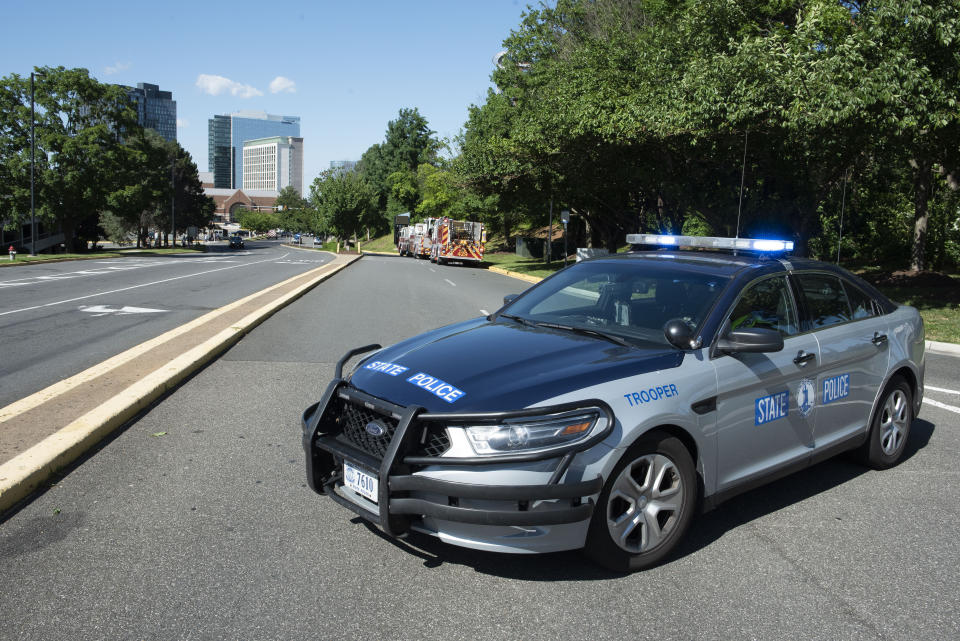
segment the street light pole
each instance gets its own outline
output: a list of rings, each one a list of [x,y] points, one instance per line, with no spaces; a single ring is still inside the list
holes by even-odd
[[[31,247],[30,256],[36,256],[36,237],[35,214],[35,133],[35,123],[34,82],[35,73],[32,70],[30,87],[31,95],[31,162],[30,183],[31,205]]]
[[[172,246],[174,249],[176,245],[175,226],[175,155],[171,160],[171,224]]]

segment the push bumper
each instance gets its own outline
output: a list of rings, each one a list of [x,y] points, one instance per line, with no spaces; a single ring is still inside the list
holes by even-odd
[[[430,477],[428,472],[444,465],[493,472],[505,463],[504,459],[425,456],[418,452],[417,443],[422,437],[424,425],[441,423],[452,416],[463,421],[464,415],[427,414],[423,408],[397,406],[349,387],[341,378],[342,365],[352,352],[339,363],[336,378],[330,383],[321,400],[305,410],[302,419],[307,479],[311,488],[379,526],[389,535],[400,536],[425,517],[457,523],[498,526],[547,526],[582,522],[591,517],[594,506],[590,496],[600,493],[603,482],[601,477],[572,482],[560,482],[576,453],[592,446],[606,436],[613,423],[611,410],[598,401],[507,413],[499,416],[522,416],[590,407],[599,408],[607,414],[607,431],[564,452],[522,458],[512,457],[510,463],[540,461],[555,466],[544,484],[496,485],[458,482]],[[337,403],[353,403],[397,423],[382,458],[370,454],[343,438],[342,429],[330,416],[331,406]],[[344,488],[343,470],[345,461],[378,479],[377,501],[360,499]],[[461,506],[461,501],[468,504],[500,502],[504,510]]]

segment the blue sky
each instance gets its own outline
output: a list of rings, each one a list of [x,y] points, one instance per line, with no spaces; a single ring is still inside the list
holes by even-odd
[[[178,139],[203,171],[207,171],[207,121],[212,115],[242,110],[264,110],[270,113],[300,116],[305,148],[305,183],[309,184],[333,160],[357,160],[370,145],[382,141],[387,124],[404,107],[417,107],[440,137],[454,137],[466,120],[468,105],[482,103],[490,86],[491,60],[511,30],[518,26],[529,0],[347,0],[227,2],[165,0],[142,2],[4,0],[0,30],[0,75],[28,74],[34,66],[83,67],[100,81],[130,85],[147,81],[173,92],[178,111]]]

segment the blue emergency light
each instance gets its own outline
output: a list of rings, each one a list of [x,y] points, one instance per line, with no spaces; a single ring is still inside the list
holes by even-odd
[[[793,250],[794,246],[793,241],[761,239],[693,236],[649,234],[630,234],[625,238],[630,245],[653,245],[675,247],[689,247],[709,249],[738,250],[761,252],[788,252]]]

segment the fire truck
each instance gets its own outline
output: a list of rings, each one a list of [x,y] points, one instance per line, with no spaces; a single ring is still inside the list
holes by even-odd
[[[440,264],[450,261],[459,261],[478,264],[482,262],[486,237],[483,224],[479,222],[453,220],[447,217],[432,220],[432,226],[430,256],[431,261]]]
[[[431,252],[431,239],[430,224],[431,218],[424,222],[413,225],[415,229],[410,238],[411,255],[417,258],[425,258],[430,256]]]
[[[412,238],[415,227],[411,225],[402,227],[399,233],[398,244],[397,249],[400,256],[412,255]]]

